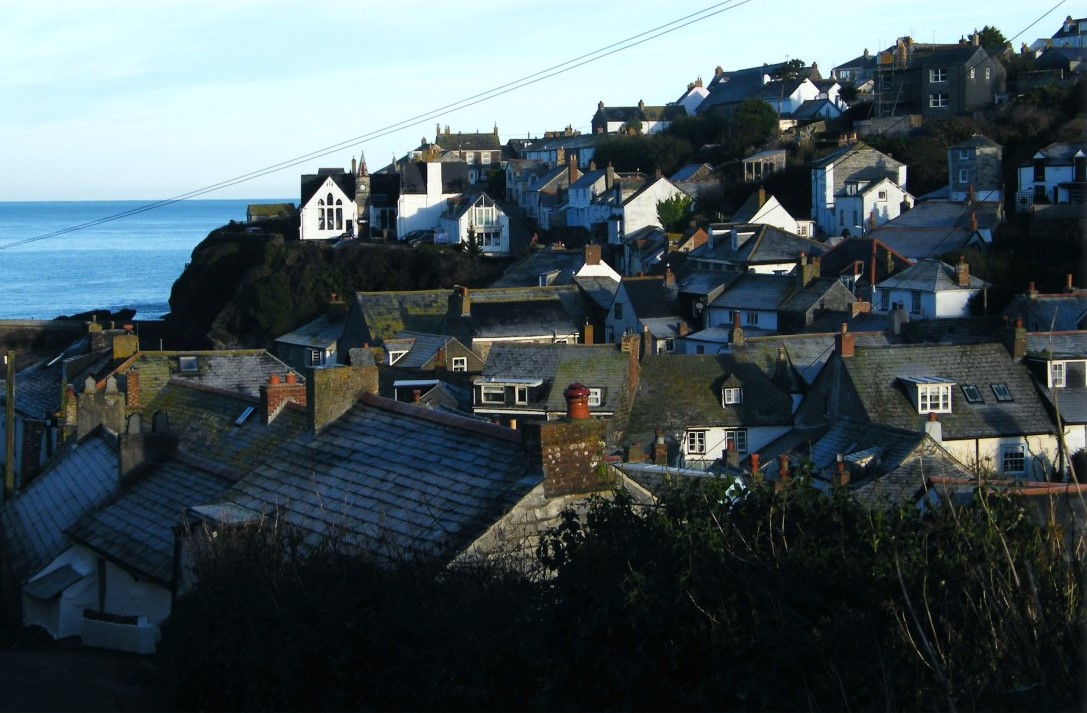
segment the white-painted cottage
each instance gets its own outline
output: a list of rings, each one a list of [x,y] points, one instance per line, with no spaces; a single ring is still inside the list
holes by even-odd
[[[317,174],[302,175],[301,183],[300,240],[326,240],[354,236],[357,221],[356,186],[356,177],[353,173],[340,169],[321,168]]]

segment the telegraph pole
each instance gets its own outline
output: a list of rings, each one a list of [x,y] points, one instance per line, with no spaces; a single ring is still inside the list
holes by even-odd
[[[6,405],[5,428],[5,458],[4,503],[9,502],[13,494],[15,482],[14,459],[15,428],[14,405],[14,383],[15,365],[14,352],[9,351],[5,357],[6,373]]]

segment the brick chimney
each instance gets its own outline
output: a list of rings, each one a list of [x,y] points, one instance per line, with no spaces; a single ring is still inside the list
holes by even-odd
[[[597,244],[585,244],[583,251],[585,265],[599,265],[601,262],[601,246]]]
[[[663,466],[668,466],[668,446],[664,438],[662,429],[658,428],[655,431],[655,437],[653,447],[653,460],[656,465]]]
[[[140,387],[140,373],[138,369],[134,368],[130,368],[125,375],[126,386],[125,386],[126,404],[128,408],[137,410],[141,408]]]
[[[598,419],[564,420],[524,425],[523,431],[529,439],[538,429],[541,463],[544,475],[544,495],[549,498],[560,496],[597,492],[614,487],[613,479],[604,459],[607,424],[604,420]]]
[[[1022,318],[1016,318],[1012,339],[1011,356],[1017,361],[1022,359],[1026,356],[1027,348],[1027,331],[1023,324]]]
[[[848,333],[848,328],[847,323],[842,323],[840,333],[835,336],[835,351],[841,358],[853,358],[855,349],[855,336]]]
[[[471,316],[471,301],[469,288],[464,286],[454,285],[454,295],[455,311],[462,317],[467,317]]]
[[[837,454],[836,466],[836,470],[833,481],[833,485],[836,487],[846,487],[850,481],[850,474],[845,462],[843,454]]]
[[[955,269],[956,275],[956,283],[959,288],[968,288],[970,285],[970,278],[969,265],[965,260],[964,255],[960,254],[959,261],[956,265]]]
[[[924,432],[929,436],[937,443],[942,443],[942,425],[935,412],[929,412],[925,423]]]
[[[750,455],[750,473],[752,481],[756,483],[760,483],[764,481],[764,477],[760,470],[760,456],[757,452]]]
[[[664,283],[667,288],[673,289],[676,287],[676,283],[675,276],[673,272],[670,267],[666,267],[664,277]]]
[[[642,443],[637,441],[630,444],[627,450],[627,457],[626,462],[631,463],[642,463],[646,462],[646,453]]]
[[[572,421],[590,419],[590,414],[588,402],[590,394],[590,390],[585,386],[579,382],[574,382],[569,385],[563,393],[567,405],[566,418]]]
[[[142,430],[142,420],[139,412],[129,416],[126,422],[124,432],[118,435],[118,487],[124,487],[149,468],[177,449],[178,437],[170,432],[168,418],[165,413],[159,412],[154,415],[152,422],[152,429],[149,433]]]
[[[764,207],[766,200],[766,194],[765,189],[761,184],[758,189],[758,207]]]
[[[787,484],[790,478],[789,465],[789,457],[787,453],[778,454],[778,477],[775,486],[775,490],[778,491],[782,490]]]
[[[366,351],[352,350],[352,366],[341,365],[309,371],[305,387],[305,402],[311,431],[317,432],[341,416],[358,401],[359,397],[365,393],[378,395],[378,369],[371,356],[369,360],[365,359]]]
[[[1031,281],[1028,284],[1028,288],[1026,293],[1028,298],[1033,299],[1039,295],[1039,291],[1036,289],[1035,282]]]
[[[297,378],[294,372],[288,372],[285,382],[281,380],[277,374],[270,375],[268,383],[263,385],[259,389],[262,419],[263,424],[268,424],[272,422],[288,403],[294,403],[302,406],[306,406],[306,386],[297,382]]]
[[[971,211],[970,218],[970,228],[972,234],[978,232],[979,228],[977,217],[975,211]]]
[[[1073,279],[1073,274],[1067,272],[1066,277],[1065,287],[1064,289],[1066,293],[1074,293],[1075,289]]]
[[[742,329],[740,325],[740,314],[739,310],[733,310],[733,324],[729,334],[729,341],[734,346],[743,346],[745,343],[745,337]]]
[[[581,176],[577,162],[577,156],[571,153],[567,158],[568,178],[569,185],[573,185]]]
[[[594,327],[587,317],[581,331],[581,344],[593,344],[595,336],[594,333]]]
[[[326,307],[326,317],[331,322],[341,321],[346,315],[348,310],[348,304],[336,293],[331,293],[329,302]]]

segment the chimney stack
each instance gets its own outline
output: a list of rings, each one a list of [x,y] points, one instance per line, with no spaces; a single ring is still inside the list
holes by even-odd
[[[760,457],[757,452],[750,455],[750,472],[752,481],[758,483],[763,482],[763,476],[759,469],[759,463]]]
[[[471,305],[470,292],[468,287],[458,285],[454,285],[454,294],[458,297],[459,309],[459,315],[462,317],[471,317]]]
[[[668,447],[661,429],[657,428],[655,431],[655,436],[653,448],[653,452],[654,464],[661,466],[665,466],[669,465],[668,460]]]
[[[141,408],[140,385],[140,374],[139,370],[135,368],[130,368],[125,375],[126,386],[125,390],[126,400],[126,406],[130,409],[138,410]]]
[[[929,412],[925,423],[924,432],[929,436],[937,443],[942,443],[942,425],[935,412]]]
[[[743,346],[745,343],[745,337],[742,329],[740,326],[740,314],[739,310],[733,310],[733,325],[729,335],[729,340],[732,346]]]
[[[844,454],[837,454],[836,467],[836,472],[834,478],[833,485],[836,487],[844,487],[848,485],[850,481],[850,474],[846,466],[843,455]]]
[[[581,341],[582,344],[594,344],[594,327],[587,317],[582,328]]]
[[[1026,356],[1027,348],[1027,331],[1023,325],[1022,318],[1017,318],[1015,322],[1015,326],[1013,334],[1012,351],[1012,357],[1017,361],[1022,359]]]
[[[971,233],[976,233],[979,229],[976,211],[971,211],[970,216],[970,227]]]
[[[262,422],[267,425],[272,422],[289,402],[303,406],[307,404],[305,384],[298,384],[296,376],[293,371],[286,374],[286,383],[282,382],[277,374],[271,374],[268,383],[261,386],[259,390],[261,406]]]
[[[1027,296],[1032,299],[1037,297],[1039,293],[1035,285],[1034,281],[1028,282]]]
[[[760,185],[758,189],[758,207],[764,207],[766,200],[766,194],[764,186]]]
[[[855,349],[855,336],[848,333],[848,327],[847,323],[842,323],[840,333],[835,336],[835,350],[838,355],[843,358],[853,358]]]
[[[778,454],[778,477],[775,486],[775,490],[779,491],[785,488],[790,478],[789,465],[789,457],[787,453]]]
[[[580,173],[577,162],[577,156],[572,153],[567,156],[568,178],[568,183],[572,186],[580,177]]]
[[[956,265],[956,280],[958,288],[968,288],[970,285],[970,279],[969,266],[965,259],[964,255],[960,253],[959,261]]]
[[[1073,279],[1073,273],[1067,273],[1066,275],[1065,292],[1070,293],[1074,293],[1075,289]]]
[[[586,244],[584,247],[584,265],[599,265],[601,262],[601,246],[597,244]]]
[[[579,382],[574,382],[569,385],[563,394],[567,404],[567,411],[566,415],[567,419],[573,421],[589,419],[590,415],[588,401],[590,390],[585,386]]]

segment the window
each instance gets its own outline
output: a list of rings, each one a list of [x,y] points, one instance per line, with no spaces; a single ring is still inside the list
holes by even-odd
[[[602,389],[600,388],[589,387],[589,394],[587,403],[589,407],[600,407],[602,404]]]
[[[1061,362],[1053,362],[1050,367],[1051,377],[1051,384],[1053,388],[1064,388],[1066,384],[1065,363]]]
[[[725,437],[725,450],[727,455],[727,451],[734,448],[739,453],[747,452],[747,429],[729,429],[724,431]]]
[[[705,346],[700,344],[696,346],[696,353],[697,355],[701,355],[705,354]]]
[[[395,350],[397,351],[390,350],[388,353],[389,363],[390,365],[394,364],[407,354],[407,350]]]
[[[969,183],[969,173],[968,169],[960,169],[958,175],[958,182],[961,184],[965,184]]]
[[[492,384],[483,384],[481,387],[481,402],[485,404],[505,404],[505,391],[503,386]]]
[[[758,312],[747,312],[745,316],[745,320],[747,325],[751,326],[758,325]]]
[[[887,191],[883,190],[879,190],[881,191],[877,191],[877,201],[887,201]]]
[[[515,404],[524,405],[528,403],[528,386],[515,386]]]
[[[307,365],[312,367],[322,365],[323,361],[323,354],[321,350],[317,349],[307,349]]]
[[[467,357],[452,357],[452,372],[467,372]]]
[[[1026,451],[1025,446],[1021,444],[1015,445],[1004,445],[1001,449],[1001,471],[1004,473],[1024,473],[1026,462]]]
[[[742,388],[737,387],[722,388],[723,399],[722,400],[723,405],[734,405],[742,403]]]
[[[1044,158],[1035,158],[1033,161],[1033,180],[1037,182],[1044,181],[1046,180],[1046,163]]]
[[[197,373],[199,370],[198,358],[195,356],[178,356],[178,368],[181,373]]]
[[[921,291],[911,291],[911,312],[917,314],[921,312]]]
[[[889,291],[884,290],[880,292],[880,311],[889,311]]]
[[[969,71],[969,78],[974,80],[975,76],[975,70],[972,66]]]
[[[1002,383],[991,384],[991,388],[998,402],[1009,402],[1014,400],[1007,385]]]
[[[687,431],[687,453],[692,454],[706,454],[706,431],[701,430],[697,431]]]
[[[958,153],[959,153],[959,158],[963,160],[970,160],[970,149],[960,149]]]
[[[484,152],[482,152],[480,156],[482,165],[487,165],[491,163],[491,154],[488,150]]]
[[[949,105],[949,95],[946,93],[929,94],[929,104],[930,108],[947,108]]]
[[[614,319],[619,320],[623,318],[623,312],[621,303],[615,302],[613,309],[614,315]]]
[[[318,199],[317,206],[318,204],[318,230],[326,230],[326,211],[324,206],[325,204],[323,199]]]
[[[984,402],[980,392],[976,386],[971,384],[964,384],[960,387],[965,398],[968,403],[982,403]]]
[[[988,80],[990,79],[991,68],[987,67],[985,69],[985,79]]]
[[[919,413],[924,414],[931,412],[948,413],[952,412],[951,399],[951,384],[920,384],[918,388],[918,407]]]
[[[929,82],[946,82],[948,78],[947,68],[933,68],[929,70]]]
[[[675,338],[666,338],[664,341],[664,351],[667,353],[674,353],[675,349]]]
[[[1078,155],[1073,158],[1073,181],[1079,183],[1087,182],[1087,156]]]

